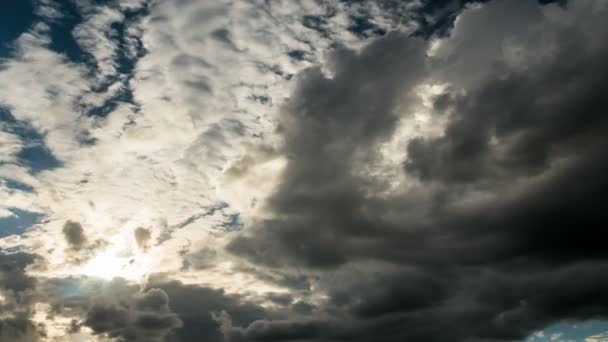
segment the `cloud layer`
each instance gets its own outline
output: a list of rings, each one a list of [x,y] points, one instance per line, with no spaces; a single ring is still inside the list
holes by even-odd
[[[608,195],[605,84],[608,80],[608,6],[602,0],[574,0],[561,2],[455,1],[114,1],[66,1],[36,0],[29,29],[7,43],[0,60],[0,225],[9,227],[0,234],[0,341],[233,341],[508,341],[545,338],[543,328],[558,323],[608,320],[608,257],[602,232],[607,218],[603,205]],[[569,332],[547,332],[547,338],[558,340]],[[601,342],[602,330],[583,337]]]

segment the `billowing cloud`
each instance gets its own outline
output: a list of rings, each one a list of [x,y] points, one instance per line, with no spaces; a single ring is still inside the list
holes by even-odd
[[[27,342],[39,342],[44,335],[44,333],[37,330],[39,329],[28,320],[22,317],[12,318],[0,320],[0,339],[4,341]]]
[[[95,303],[88,311],[84,324],[92,329],[95,334],[106,334],[110,336],[117,337],[125,341],[160,341],[173,329],[180,327],[182,323],[175,313],[172,313],[169,308],[169,299],[166,293],[159,289],[151,289],[146,292],[136,296],[133,303],[125,306],[123,303]]]
[[[6,32],[21,32],[0,45],[0,253],[0,341],[186,342],[191,341],[437,341],[602,340],[603,330],[574,335],[547,327],[557,323],[608,320],[608,255],[603,236],[607,184],[605,84],[608,80],[608,7],[602,0],[538,1],[316,1],[70,1],[40,0],[32,2],[27,26],[11,28]]]

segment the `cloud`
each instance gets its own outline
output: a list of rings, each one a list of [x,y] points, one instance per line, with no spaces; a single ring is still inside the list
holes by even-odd
[[[28,320],[21,317],[18,318],[0,319],[0,340],[19,342],[36,342],[41,341],[41,337],[44,336],[44,332],[38,330],[38,328]]]
[[[176,332],[177,337],[182,341],[198,341],[202,339],[206,341],[223,341],[219,323],[214,319],[215,315],[223,311],[227,312],[235,323],[239,325],[246,325],[258,319],[262,319],[269,316],[265,309],[247,301],[244,297],[227,295],[223,290],[217,290],[195,285],[187,285],[182,283],[161,278],[153,278],[149,286],[158,287],[167,293],[171,299],[171,305],[173,309],[184,323],[183,328]]]
[[[149,241],[151,238],[151,231],[142,227],[138,227],[134,232],[134,236],[136,241],[139,248],[143,250],[147,250]]]
[[[605,334],[600,334],[588,337],[585,341],[586,342],[601,342],[606,339],[608,338],[608,334],[604,333]]]
[[[118,303],[95,303],[88,311],[84,324],[92,329],[95,334],[107,334],[112,337],[118,337],[123,341],[162,341],[167,334],[173,329],[181,327],[182,323],[178,316],[170,311],[169,306],[169,299],[166,293],[159,289],[151,289],[146,292],[136,296],[132,306],[124,306]]]
[[[232,329],[229,333],[227,337],[230,341],[279,341],[302,340],[323,338],[323,331],[327,331],[328,322],[310,321],[255,321],[244,330],[236,329]]]
[[[262,220],[230,242],[229,250],[254,262],[273,267],[306,267],[321,273],[352,268],[359,271],[344,271],[339,284],[319,282],[328,292],[334,309],[353,317],[337,323],[350,340],[367,341],[375,338],[355,327],[359,325],[372,332],[387,331],[385,340],[446,341],[520,339],[539,327],[560,319],[589,319],[603,317],[604,305],[590,276],[605,266],[605,246],[599,234],[605,215],[598,205],[605,192],[605,177],[599,176],[606,160],[594,147],[604,146],[604,101],[601,92],[605,70],[605,47],[595,37],[597,31],[605,31],[601,15],[606,9],[592,1],[580,1],[567,7],[531,5],[507,8],[506,2],[497,1],[465,11],[456,21],[453,35],[441,39],[438,54],[424,55],[433,47],[430,43],[388,36],[375,41],[357,53],[351,52],[333,55],[335,68],[331,78],[312,68],[298,77],[298,86],[282,110],[281,127],[288,159],[281,185],[267,203],[271,218]],[[436,98],[430,115],[448,118],[442,134],[407,137],[400,190],[387,191],[375,160],[381,143],[389,143],[400,127],[399,122],[414,114],[421,100],[398,91],[422,84],[447,84],[440,104]],[[511,31],[510,21],[492,31],[483,30],[489,19],[511,15],[521,18],[523,24]],[[303,339],[332,340],[336,325],[309,336],[301,332]],[[479,51],[458,40],[477,41],[477,37],[493,42],[481,45],[489,51]],[[536,51],[531,57],[514,56],[514,51]],[[585,17],[586,25],[575,25],[573,19]],[[472,284],[489,287],[487,296]],[[409,278],[425,269],[426,277]],[[571,276],[579,282],[565,282]],[[483,273],[497,280],[484,279]]]
[[[604,84],[607,80],[606,5],[599,0],[576,0],[554,4],[505,1],[210,1],[79,1],[69,8],[52,1],[35,2],[37,21],[13,42],[14,52],[0,61],[0,218],[17,220],[23,212],[37,215],[30,228],[0,240],[0,340],[37,341],[396,341],[517,341],[555,322],[606,319],[608,275],[603,228],[607,187],[606,130]],[[73,44],[72,54],[62,44]]]
[[[425,42],[399,35],[392,35],[376,41],[358,53],[342,49],[335,53],[333,63],[335,70],[332,79],[325,76],[318,67],[307,70],[300,75],[298,86],[284,110],[280,128],[286,140],[285,153],[289,159],[281,186],[267,203],[277,217],[261,223],[253,238],[240,237],[230,243],[232,250],[263,262],[270,263],[284,259],[275,257],[277,253],[318,266],[334,266],[345,262],[339,249],[348,247],[348,242],[340,239],[340,235],[366,235],[365,229],[370,223],[363,213],[356,217],[369,192],[382,185],[366,179],[365,163],[374,163],[374,151],[393,134],[399,118],[394,111],[398,98],[411,96],[408,92],[422,75],[425,67]],[[310,234],[310,227],[316,228],[319,234]],[[395,51],[389,55],[386,50]]]
[[[3,251],[0,255],[0,289],[7,290],[14,294],[19,294],[34,287],[36,279],[27,275],[25,268],[30,264],[34,263],[36,256],[31,254],[21,252],[10,254],[4,254]]]
[[[81,249],[87,241],[84,231],[80,223],[71,221],[67,221],[64,225],[62,231],[68,244],[74,249],[77,250]]]
[[[37,279],[27,274],[26,268],[36,262],[37,256],[31,254],[20,252],[7,254],[2,250],[0,250],[0,310],[2,314],[0,318],[0,340],[14,341],[19,342],[39,342],[45,333],[44,327],[33,322],[30,316],[31,312],[32,296],[37,283]]]

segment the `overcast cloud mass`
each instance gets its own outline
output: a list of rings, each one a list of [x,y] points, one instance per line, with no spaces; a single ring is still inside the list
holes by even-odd
[[[604,233],[608,219],[608,2],[604,0],[523,1],[389,0],[12,0],[0,4],[0,342],[379,342],[494,342],[505,341],[608,342],[608,249]]]

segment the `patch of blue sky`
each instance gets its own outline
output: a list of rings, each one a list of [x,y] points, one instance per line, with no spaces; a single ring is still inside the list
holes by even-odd
[[[351,22],[347,29],[352,33],[360,38],[365,38],[377,36],[381,36],[386,34],[386,30],[382,28],[377,26],[371,22],[369,16],[364,14],[365,15],[357,15],[351,16],[350,21]]]
[[[13,50],[13,41],[29,28],[36,18],[32,2],[27,0],[16,0],[14,1],[3,1],[0,7],[0,23],[2,23],[2,28],[0,31],[0,58],[4,58],[10,55]]]
[[[76,5],[69,1],[61,1],[60,8],[63,17],[59,20],[52,20],[48,23],[50,27],[50,35],[51,41],[49,48],[54,51],[63,55],[69,60],[74,63],[86,65],[90,71],[92,76],[97,67],[94,57],[80,47],[74,36],[73,31],[76,26],[84,21],[84,17]],[[135,67],[135,60],[126,55],[124,46],[125,22],[116,24],[113,28],[119,33],[114,38],[121,47],[118,51],[118,56],[116,61],[117,69],[119,73],[102,84],[99,84],[91,90],[100,93],[105,93],[113,83],[119,80],[121,74],[130,76]],[[116,109],[120,103],[129,103],[133,104],[133,97],[129,88],[125,86],[115,95],[109,98],[99,106],[84,109],[84,114],[88,116],[104,117]],[[130,16],[138,15],[135,13],[125,13],[126,20],[130,20]],[[112,2],[104,1],[95,1],[97,5],[109,4]]]
[[[592,320],[594,321],[580,322],[574,322],[570,323],[566,322],[553,325],[531,335],[525,342],[608,342],[608,322],[604,321]]]
[[[5,130],[10,133],[17,135],[23,141],[25,145],[17,155],[18,163],[28,168],[33,173],[37,173],[46,170],[54,169],[62,166],[61,161],[57,159],[46,145],[43,136],[27,122],[18,120],[12,115],[8,109],[0,107],[0,122],[2,122]]]
[[[102,105],[90,108],[86,112],[86,116],[105,117],[114,111],[121,103],[125,103],[129,104],[134,105],[136,110],[138,110],[138,106],[135,104],[132,92],[130,88],[125,84],[115,95],[105,100],[105,101]],[[97,91],[102,92],[101,89]]]
[[[77,300],[86,294],[87,290],[82,282],[82,280],[73,278],[65,278],[60,284],[60,291],[59,295],[65,300],[68,301]]]
[[[26,232],[28,228],[40,222],[40,220],[43,216],[42,214],[28,211],[16,208],[8,208],[8,210],[14,215],[6,217],[0,217],[0,238],[1,238],[13,235],[21,235]]]
[[[10,5],[0,6],[0,21],[3,25],[0,35],[0,58],[9,58],[14,50],[14,42],[21,34],[28,31],[35,22],[44,21],[49,27],[50,42],[47,48],[62,55],[71,62],[88,66],[92,76],[97,68],[94,57],[80,47],[73,34],[74,28],[85,19],[75,2],[65,0],[56,2],[57,10],[61,14],[61,18],[45,18],[37,16],[32,1],[12,1]],[[118,33],[114,38],[119,47],[116,62],[118,74],[93,89],[94,92],[105,93],[111,85],[124,75],[128,77],[121,79],[125,86],[115,95],[109,98],[99,106],[91,108],[84,108],[84,115],[104,117],[116,109],[119,104],[127,103],[137,107],[134,102],[132,93],[128,85],[137,61],[146,52],[141,42],[137,41],[137,56],[128,56],[126,45],[126,26],[147,13],[147,7],[142,9],[134,10],[128,10],[124,13],[125,20],[119,23],[115,23],[113,28]],[[48,156],[41,146],[36,146],[25,152],[25,157],[33,156]],[[91,2],[95,5],[116,5],[115,1],[100,0]],[[53,165],[53,160],[48,158],[44,160],[45,164],[39,166]]]
[[[82,22],[83,18],[75,4],[70,1],[61,1],[59,10],[62,16],[59,20],[52,20],[48,22],[50,29],[50,35],[51,41],[49,45],[50,49],[65,56],[71,61],[75,63],[85,63],[90,57],[81,48],[76,41],[72,32],[76,25]]]
[[[27,167],[33,173],[37,173],[46,170],[50,170],[58,168],[62,166],[61,161],[56,158],[48,147],[42,142],[36,141],[23,148],[17,155],[20,164]]]
[[[62,16],[59,20],[47,20],[38,16],[35,12],[34,1],[30,0],[24,0],[22,1],[12,1],[8,4],[3,3],[0,7],[0,23],[2,23],[2,30],[0,30],[0,58],[5,58],[10,56],[14,50],[14,42],[19,36],[30,29],[33,24],[40,21],[44,21],[49,25],[51,42],[50,41],[49,48],[54,51],[63,54],[70,60],[77,63],[83,63],[86,57],[85,53],[79,46],[73,36],[72,31],[76,25],[83,20],[75,5],[72,1],[60,1],[58,10]]]
[[[228,231],[237,231],[242,229],[243,225],[239,213],[234,214],[225,215],[226,222],[223,224],[223,228]]]
[[[109,78],[102,84],[97,85],[94,91],[101,93],[106,92],[111,85],[118,81],[123,82],[123,87],[113,96],[107,99],[102,105],[88,109],[85,115],[90,116],[104,117],[113,111],[122,103],[126,103],[132,105],[137,111],[139,106],[135,103],[132,92],[128,85],[130,80],[133,76],[137,61],[146,53],[142,42],[138,39],[127,39],[127,27],[134,22],[147,13],[148,9],[144,8],[135,10],[128,10],[124,13],[125,19],[121,22],[114,23],[112,27],[116,32],[115,43],[120,47],[117,52],[116,61],[117,74]],[[127,51],[132,51],[133,47],[136,54],[132,55]],[[134,46],[128,46],[128,44],[137,44]],[[120,80],[124,75],[125,77]]]
[[[228,231],[236,231],[242,229],[243,224],[241,220],[240,213],[234,211],[226,202],[221,202],[213,206],[209,207],[207,213],[204,214],[204,216],[213,216],[217,214],[222,218],[221,221],[215,228],[222,229]]]
[[[8,178],[4,178],[1,183],[7,188],[11,190],[16,190],[30,193],[34,192],[34,188],[31,185],[20,182],[13,179]]]
[[[202,218],[209,217],[207,218],[215,217],[217,221],[213,228],[229,231],[236,231],[242,229],[243,224],[241,220],[240,213],[236,212],[225,202],[219,202],[211,206],[207,207],[205,212],[190,217],[176,226],[177,229],[183,228],[197,221]]]

